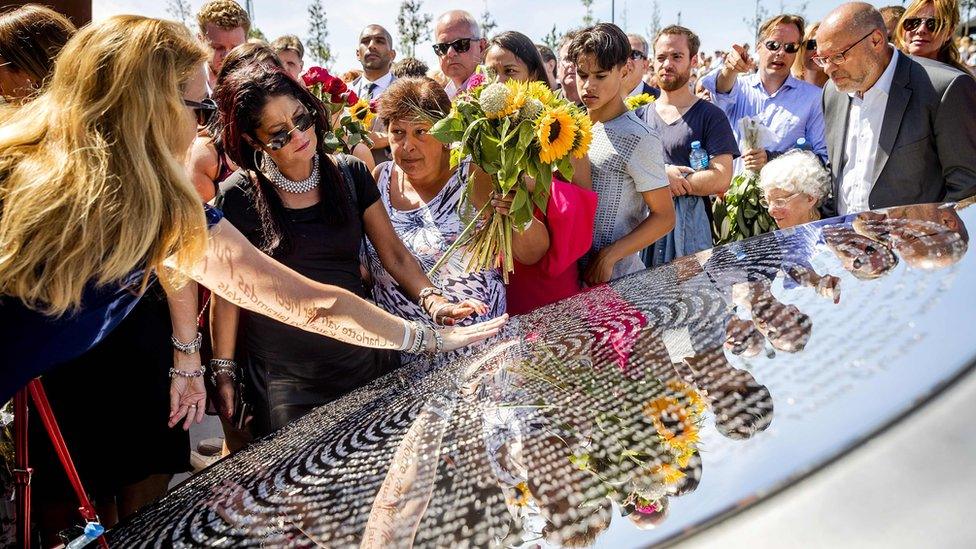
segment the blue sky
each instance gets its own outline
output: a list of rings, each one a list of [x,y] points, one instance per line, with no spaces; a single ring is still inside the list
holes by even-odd
[[[538,41],[549,32],[554,24],[561,31],[580,25],[585,10],[578,0],[426,0],[423,4],[424,10],[435,16],[449,8],[466,9],[479,18],[486,5],[498,26],[494,31],[517,30]],[[701,36],[704,50],[727,49],[731,43],[749,41],[751,34],[743,20],[744,15],[755,13],[756,0],[701,0],[690,2],[659,0],[662,26],[678,22],[679,11],[681,24],[690,28]],[[336,58],[333,66],[339,70],[356,67],[355,48],[359,32],[366,24],[379,23],[392,32],[396,41],[396,19],[400,2],[396,0],[324,0],[330,32],[329,41]],[[307,32],[307,0],[254,0],[255,24],[271,39],[283,34],[296,34],[304,39]],[[134,13],[157,17],[170,17],[166,10],[167,0],[94,0],[93,5],[95,20],[119,13]],[[616,0],[616,22],[630,32],[646,33],[651,21],[651,0]],[[809,19],[816,21],[842,2],[831,0],[810,0],[803,14]],[[779,12],[781,4],[790,12],[795,11],[803,2],[795,0],[760,0],[772,12]],[[596,0],[593,4],[594,17],[608,21],[611,17],[611,0]],[[436,61],[428,42],[418,47],[418,55],[433,66]],[[205,0],[190,0],[194,13]],[[877,5],[900,4],[902,0],[891,0],[887,2],[871,2]]]

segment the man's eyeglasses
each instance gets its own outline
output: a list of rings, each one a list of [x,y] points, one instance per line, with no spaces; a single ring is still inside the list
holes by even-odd
[[[811,58],[820,68],[825,68],[830,64],[839,65],[845,62],[846,58],[846,53],[874,33],[878,29],[874,29],[842,51],[828,56],[815,56]]]
[[[217,109],[216,103],[210,98],[205,98],[200,102],[184,99],[183,100],[184,105],[193,109],[196,117],[197,124],[200,126],[204,126],[208,125]]]
[[[799,44],[795,43],[782,43],[774,40],[770,40],[763,43],[766,49],[772,52],[776,52],[782,47],[787,54],[792,54],[796,53],[799,49]]]
[[[314,125],[315,117],[307,111],[293,118],[291,129],[284,129],[274,133],[264,145],[273,151],[280,150],[290,142],[295,131],[304,132]]]
[[[914,31],[920,27],[924,23],[927,30],[931,33],[935,32],[937,25],[937,20],[934,18],[924,18],[913,17],[902,20],[902,26],[906,32],[910,32]]]
[[[632,51],[630,55],[630,59],[635,60],[645,60],[648,58],[647,57],[642,51],[638,50],[632,50]]]
[[[434,51],[437,56],[442,57],[448,53],[449,49],[453,48],[455,52],[459,54],[467,52],[470,48],[472,40],[479,40],[476,38],[463,38],[445,43],[437,43],[432,46]]]

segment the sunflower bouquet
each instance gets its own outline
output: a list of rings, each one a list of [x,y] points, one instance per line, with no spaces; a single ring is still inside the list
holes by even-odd
[[[630,110],[635,110],[643,106],[653,103],[655,100],[652,95],[646,93],[642,93],[634,96],[628,97],[624,100],[626,107]]]
[[[338,122],[325,140],[325,146],[331,152],[342,151],[350,154],[359,143],[371,144],[369,133],[375,114],[375,107],[366,100],[358,97],[341,78],[330,74],[325,68],[315,66],[308,69],[301,77],[308,88],[326,107],[333,120],[338,116]]]
[[[515,265],[512,249],[512,232],[524,230],[531,221],[536,208],[545,213],[553,174],[557,170],[566,181],[574,176],[570,158],[583,158],[587,153],[592,137],[592,124],[587,115],[571,103],[558,97],[544,83],[508,81],[502,83],[493,78],[456,96],[450,113],[431,127],[430,133],[441,142],[455,146],[455,158],[469,158],[491,177],[494,193],[499,196],[511,196],[513,200],[509,214],[489,213],[490,203],[470,219],[461,235],[432,269],[431,274],[437,271],[457,249],[466,245],[470,253],[467,271],[500,268],[506,282]],[[472,185],[468,183],[463,202],[470,211]],[[536,182],[533,188],[525,179],[526,175]]]

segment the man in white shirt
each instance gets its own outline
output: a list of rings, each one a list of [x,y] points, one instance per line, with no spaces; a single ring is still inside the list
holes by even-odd
[[[365,27],[360,34],[356,55],[363,68],[363,74],[352,82],[351,87],[358,97],[371,101],[379,98],[394,80],[391,68],[396,55],[390,33],[383,26],[372,24]],[[370,136],[373,143],[371,147],[375,163],[379,164],[390,159],[389,152],[389,140],[377,117]]]
[[[976,194],[976,81],[971,76],[939,62],[899,54],[888,41],[883,18],[869,3],[851,2],[838,7],[825,18],[817,33],[818,48],[814,60],[831,77],[823,92],[823,102],[829,158],[833,178],[833,199],[824,205],[825,213],[843,215],[876,208],[963,199]]]
[[[487,46],[487,40],[482,37],[478,23],[470,13],[462,10],[451,10],[438,17],[435,28],[433,49],[439,60],[441,71],[450,80],[445,90],[451,99],[460,91],[467,89],[470,80],[483,60],[484,52]]]

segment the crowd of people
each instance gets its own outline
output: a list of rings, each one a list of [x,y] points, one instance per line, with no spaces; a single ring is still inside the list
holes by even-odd
[[[294,36],[248,41],[249,14],[233,0],[210,0],[199,10],[196,38],[178,23],[121,15],[77,30],[68,19],[45,7],[30,5],[0,13],[0,269],[0,333],[10,361],[3,371],[3,399],[40,373],[79,469],[107,524],[162,495],[172,475],[190,469],[187,428],[210,407],[222,420],[228,453],[399,367],[421,352],[455,351],[497,333],[509,313],[524,313],[598,285],[712,247],[711,204],[743,169],[760,174],[763,203],[780,228],[876,208],[963,199],[976,194],[976,47],[970,37],[957,37],[958,0],[914,0],[906,9],[845,2],[814,25],[790,13],[774,15],[762,24],[755,44],[735,44],[708,57],[693,29],[673,24],[646,38],[605,22],[565,33],[554,52],[513,29],[487,37],[472,14],[454,9],[436,18],[432,34],[439,67],[396,55],[392,33],[377,23],[361,29],[356,56],[361,67],[342,75],[350,89],[378,111],[367,141],[334,155],[325,147],[337,119],[305,85],[305,46]],[[584,108],[594,128],[587,156],[574,161],[572,177],[555,174],[548,203],[511,242],[517,268],[507,283],[498,269],[468,272],[460,255],[431,278],[427,273],[462,232],[463,189],[470,184],[473,206],[507,212],[513,197],[494,195],[488,175],[470,159],[452,159],[451,147],[433,138],[429,129],[451,111],[451,99],[483,83],[485,76],[537,83]],[[38,523],[47,542],[72,520],[74,507],[55,459],[35,464]],[[761,145],[743,146],[743,120],[758,120],[770,137]],[[37,428],[30,441],[43,448],[46,436]]]

